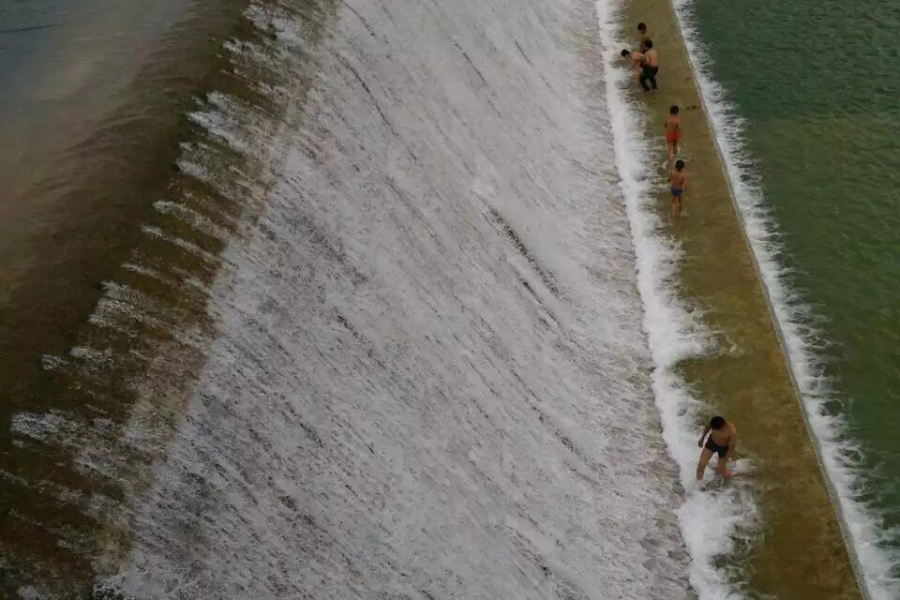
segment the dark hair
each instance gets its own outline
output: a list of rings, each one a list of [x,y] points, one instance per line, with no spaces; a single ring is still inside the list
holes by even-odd
[[[637,25],[637,29],[640,31],[645,32],[647,28],[645,23],[641,22]]]
[[[644,47],[647,49],[649,49],[653,47],[653,43],[651,39],[648,39],[644,41]]]
[[[627,57],[630,56],[631,52],[627,49],[623,49],[621,52],[621,56],[623,57]]]
[[[680,159],[676,161],[675,166],[676,169],[679,170],[683,169],[685,165],[684,161]],[[720,417],[715,417],[712,422],[716,422],[716,419],[722,419],[722,423],[724,423],[724,419]],[[713,426],[714,429],[717,429],[717,427]]]
[[[720,416],[716,416],[711,419],[710,424],[711,429],[718,430],[722,428],[726,423],[725,419]],[[683,161],[677,161],[680,163],[683,165]]]
[[[674,105],[670,107],[670,114],[675,115],[679,114],[680,109],[679,108],[677,105]]]

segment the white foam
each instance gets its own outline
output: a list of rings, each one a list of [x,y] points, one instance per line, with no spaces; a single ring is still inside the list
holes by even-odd
[[[218,334],[165,458],[156,466],[156,485],[136,500],[131,553],[109,584],[148,598],[313,596],[317,598],[394,597],[684,599],[687,561],[671,508],[679,503],[675,472],[664,452],[647,373],[651,362],[641,327],[643,313],[634,282],[632,245],[613,169],[597,157],[613,157],[606,109],[586,105],[605,101],[579,78],[597,59],[585,59],[562,23],[593,27],[590,5],[530,2],[502,6],[474,1],[440,3],[441,19],[419,14],[417,4],[343,7],[325,42],[309,54],[320,76],[305,101],[293,106],[271,148],[283,158],[261,216],[232,237],[209,301]]]
[[[860,449],[846,437],[842,417],[828,414],[827,404],[840,400],[824,373],[822,361],[815,348],[821,345],[820,332],[814,324],[812,311],[792,284],[789,271],[777,258],[783,251],[776,224],[765,206],[763,189],[743,140],[744,123],[727,100],[727,91],[711,76],[712,61],[699,39],[691,8],[691,0],[673,0],[673,5],[708,116],[733,189],[734,198],[774,316],[802,402],[802,406],[828,480],[832,497],[837,499],[844,535],[849,537],[863,586],[873,600],[890,600],[900,597],[900,580],[891,574],[891,569],[900,563],[900,553],[885,548],[880,542],[896,541],[896,533],[884,532],[881,521],[857,499],[862,483],[858,477]]]
[[[701,599],[734,599],[744,597],[734,579],[736,574],[714,567],[715,556],[733,553],[735,539],[747,536],[756,523],[756,512],[748,490],[740,485],[714,491],[701,491],[695,483],[699,413],[703,405],[689,390],[675,368],[684,359],[703,354],[709,347],[709,335],[697,317],[679,297],[674,282],[680,250],[675,242],[662,234],[657,210],[653,207],[654,189],[652,165],[656,164],[638,110],[628,98],[626,88],[631,83],[628,71],[618,64],[618,50],[627,44],[617,38],[619,5],[612,0],[597,0],[596,7],[606,67],[605,74],[609,109],[616,149],[616,160],[634,241],[640,294],[645,308],[644,325],[654,363],[653,386],[657,406],[661,414],[665,439],[671,456],[679,466],[681,482],[688,491],[678,513],[682,534],[692,558],[690,580]],[[750,469],[747,460],[741,460],[735,468],[739,471]]]

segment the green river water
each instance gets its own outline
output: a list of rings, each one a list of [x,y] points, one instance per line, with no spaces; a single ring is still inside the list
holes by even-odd
[[[900,526],[900,327],[900,102],[900,47],[895,40],[900,23],[900,3],[886,0],[861,0],[851,3],[834,0],[753,0],[696,0],[693,7],[700,36],[715,64],[711,73],[727,89],[729,101],[746,122],[745,141],[786,246],[782,263],[796,271],[792,279],[818,319],[829,376],[844,404],[850,434],[864,450],[865,498],[874,512],[884,515],[884,532]]]

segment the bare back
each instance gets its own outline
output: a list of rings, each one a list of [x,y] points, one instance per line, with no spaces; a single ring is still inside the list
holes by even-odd
[[[679,129],[680,125],[680,117],[676,115],[668,115],[665,121],[665,128],[667,132],[673,132]]]
[[[710,437],[715,444],[725,447],[729,446],[732,439],[737,434],[735,427],[729,422],[719,430],[710,430]]]
[[[644,63],[649,66],[654,67],[658,67],[658,57],[657,52],[655,48],[650,48],[644,55]]]
[[[687,180],[687,175],[682,171],[675,170],[677,171],[672,172],[670,176],[670,182],[672,187],[682,189],[685,187]],[[729,423],[723,430],[729,427],[733,428]],[[716,433],[715,429],[712,433]]]

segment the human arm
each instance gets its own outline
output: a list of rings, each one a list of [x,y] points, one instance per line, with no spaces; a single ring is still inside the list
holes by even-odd
[[[704,441],[706,437],[710,430],[710,426],[706,425],[703,430],[703,432],[700,439],[698,443],[698,447],[703,447]]]
[[[639,72],[646,56],[641,52],[632,52],[630,56],[633,62],[632,69]]]
[[[725,458],[726,461],[734,458],[734,454],[738,435],[735,430],[729,438],[728,449]]]

